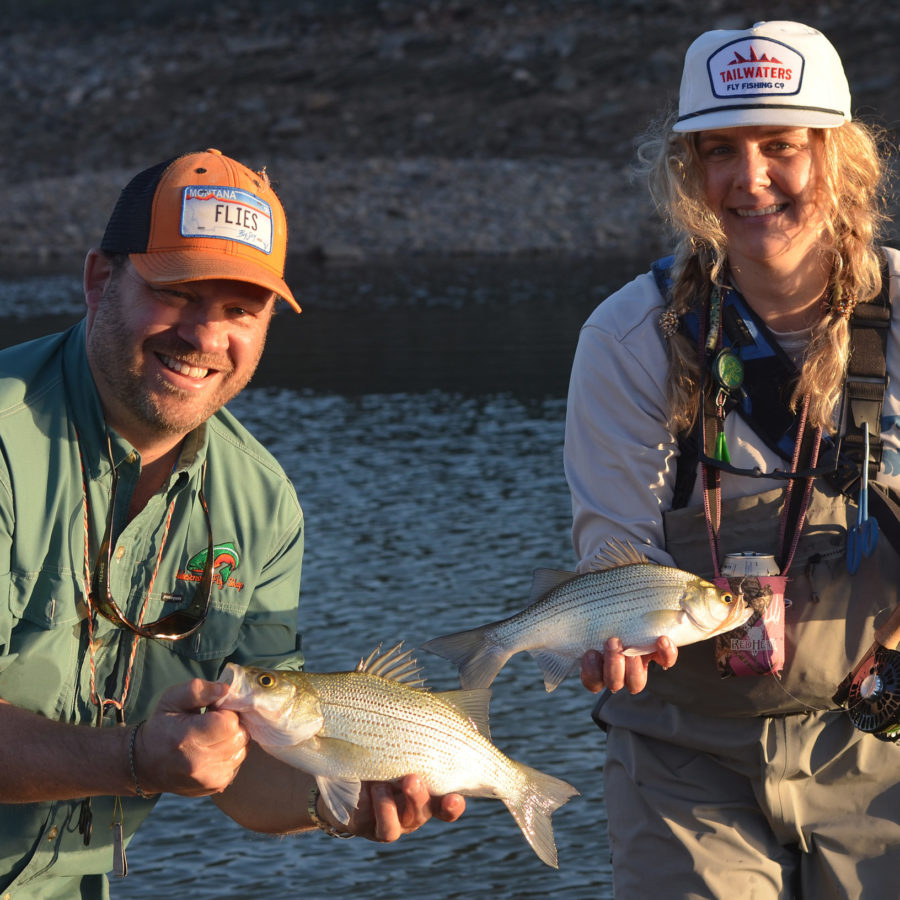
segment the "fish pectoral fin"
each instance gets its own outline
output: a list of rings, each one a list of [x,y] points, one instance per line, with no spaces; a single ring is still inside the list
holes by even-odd
[[[677,610],[654,610],[641,615],[641,620],[652,633],[658,637],[668,633],[682,622],[684,613]],[[652,653],[656,651],[655,640],[651,643],[631,646],[623,651],[625,656],[637,656]]]
[[[333,816],[345,825],[349,823],[350,816],[357,806],[362,783],[357,779],[351,780],[330,778],[323,776],[316,776],[316,782],[322,798]]]
[[[485,738],[491,740],[489,721],[489,705],[492,691],[488,688],[438,692],[433,695],[446,702],[470,722],[475,729]]]
[[[642,615],[641,620],[660,635],[665,631],[681,623],[684,618],[684,613],[680,610],[653,610]]]
[[[552,692],[568,676],[578,669],[581,657],[556,651],[544,649],[528,651],[535,660],[542,670],[546,692]]]

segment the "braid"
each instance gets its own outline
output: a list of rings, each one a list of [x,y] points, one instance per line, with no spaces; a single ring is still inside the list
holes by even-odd
[[[885,187],[888,154],[885,133],[853,120],[837,128],[816,131],[824,146],[819,205],[825,223],[823,252],[829,255],[832,275],[821,320],[814,329],[791,402],[795,412],[808,395],[810,424],[834,429],[834,412],[841,394],[849,353],[849,317],[856,303],[873,299],[882,287],[877,241],[885,221]],[[670,304],[663,316],[669,351],[669,428],[676,434],[689,430],[697,420],[701,379],[695,343],[679,332],[673,323],[691,309],[703,310],[714,285],[720,282],[726,269],[727,245],[721,225],[704,200],[702,166],[697,150],[697,135],[671,132],[673,114],[655,124],[638,148],[639,169],[647,176],[651,194],[676,243]]]

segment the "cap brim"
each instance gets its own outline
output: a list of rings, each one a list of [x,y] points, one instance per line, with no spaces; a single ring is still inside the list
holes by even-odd
[[[281,297],[300,314],[301,308],[284,280],[266,268],[251,265],[244,259],[238,259],[232,256],[214,254],[205,250],[194,253],[187,251],[171,251],[148,254],[136,253],[129,254],[129,259],[141,276],[149,282],[160,284],[175,284],[217,279],[234,280],[257,285],[271,291]]]
[[[776,126],[818,128],[836,128],[851,119],[838,112],[822,110],[810,110],[793,107],[757,107],[748,109],[725,108],[702,113],[677,121],[673,127],[673,131],[682,133],[704,131],[716,128],[723,128],[757,126]]]

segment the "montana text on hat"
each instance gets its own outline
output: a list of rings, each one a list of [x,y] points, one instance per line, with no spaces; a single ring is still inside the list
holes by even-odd
[[[159,284],[174,284],[213,279],[236,280],[261,286],[284,298],[298,313],[301,309],[284,280],[287,235],[285,212],[264,171],[257,173],[213,148],[166,161],[137,174],[122,191],[108,223],[100,248],[107,253],[128,254],[133,266],[146,281]]]
[[[766,125],[818,128],[837,127],[850,120],[850,91],[839,55],[827,38],[817,30],[795,21],[757,22],[752,28],[741,31],[716,30],[704,33],[691,44],[686,54],[679,99],[679,116],[672,130],[678,132],[693,132],[715,128]]]

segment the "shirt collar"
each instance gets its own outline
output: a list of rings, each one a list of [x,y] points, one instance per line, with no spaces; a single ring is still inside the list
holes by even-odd
[[[96,479],[108,474],[110,469],[107,442],[107,430],[109,432],[115,466],[127,460],[133,461],[138,452],[131,444],[108,427],[105,421],[99,396],[87,358],[85,346],[85,319],[70,328],[63,353],[63,376],[68,405],[84,465],[90,479]],[[208,445],[208,426],[204,423],[186,436],[177,464],[173,467],[176,474],[185,472],[190,479],[199,472],[206,457]]]

